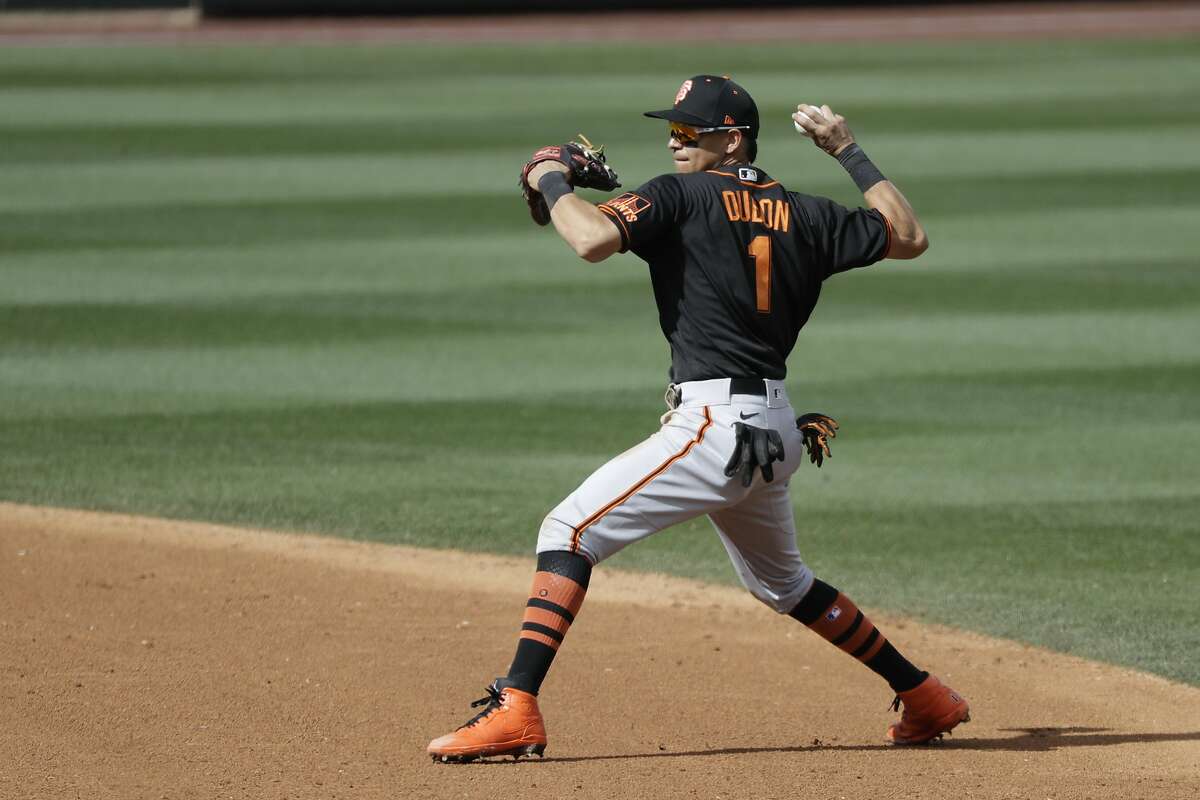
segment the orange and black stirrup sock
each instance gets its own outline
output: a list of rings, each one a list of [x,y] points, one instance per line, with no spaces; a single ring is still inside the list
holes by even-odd
[[[928,674],[920,670],[899,653],[852,601],[833,587],[818,579],[790,615],[842,650],[861,661],[869,668],[884,678],[895,693],[915,688]]]
[[[526,607],[516,653],[507,677],[512,686],[536,695],[567,632],[582,604],[588,585],[592,568],[590,563],[584,556],[564,551],[539,553],[533,584]]]

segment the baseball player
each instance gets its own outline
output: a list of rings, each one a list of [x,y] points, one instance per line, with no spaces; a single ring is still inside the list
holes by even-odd
[[[798,552],[788,484],[805,450],[819,467],[838,426],[818,413],[796,417],[784,385],[787,357],[814,307],[825,278],[884,259],[914,259],[928,247],[925,234],[911,206],[857,145],[844,119],[828,106],[798,105],[794,126],[843,166],[862,192],[867,208],[850,210],[828,199],[788,191],[756,164],[759,112],[750,94],[727,77],[700,74],[683,82],[670,109],[645,113],[669,123],[668,148],[676,170],[596,206],[573,194],[574,185],[614,189],[617,177],[587,141],[539,149],[522,172],[522,185],[536,223],[550,223],[579,256],[594,263],[630,251],[648,263],[661,326],[671,348],[670,383],[660,429],[646,440],[600,467],[545,517],[538,537],[536,570],[510,671],[489,686],[480,713],[460,728],[431,742],[426,751],[437,761],[468,761],[485,756],[543,754],[548,739],[536,697],[557,651],[582,605],[593,566],[637,540],[704,513],[710,519],[745,587],[766,606],[796,619],[882,677],[896,694],[893,710],[904,712],[887,730],[887,738],[898,745],[928,742],[969,719],[968,701],[905,658],[844,593],[815,577]]]

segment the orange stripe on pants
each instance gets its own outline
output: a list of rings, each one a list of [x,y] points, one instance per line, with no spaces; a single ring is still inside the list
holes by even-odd
[[[689,441],[682,450],[669,458],[636,483],[623,494],[593,514],[573,529],[571,552],[578,552],[580,539],[584,531],[589,527],[599,521],[606,515],[626,501],[652,480],[689,453],[694,447],[702,442],[705,433],[712,424],[712,419],[709,407],[705,405],[704,410],[705,421],[700,427],[695,438]]]

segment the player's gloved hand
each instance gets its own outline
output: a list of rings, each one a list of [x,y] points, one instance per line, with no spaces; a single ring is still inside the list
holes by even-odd
[[[825,457],[831,457],[828,439],[835,438],[838,424],[834,419],[826,415],[818,413],[806,413],[796,419],[797,427],[803,437],[804,444],[810,457],[810,461],[820,468]]]
[[[735,439],[735,449],[724,469],[725,477],[732,477],[740,472],[742,485],[747,488],[751,485],[755,468],[759,465],[765,482],[772,482],[774,477],[771,464],[775,461],[782,461],[785,457],[782,439],[777,430],[760,428],[737,421],[734,425]]]
[[[518,184],[535,223],[544,226],[550,222],[550,214],[543,197],[529,181],[529,174],[537,164],[547,161],[556,161],[566,166],[568,182],[577,188],[590,188],[609,191],[620,186],[617,175],[613,169],[607,165],[603,146],[594,146],[585,136],[579,134],[580,141],[539,148],[523,167]]]

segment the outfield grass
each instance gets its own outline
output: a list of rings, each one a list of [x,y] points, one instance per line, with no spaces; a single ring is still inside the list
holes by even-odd
[[[837,165],[790,132],[789,105],[829,101],[926,219],[933,249],[917,263],[891,263],[832,279],[791,360],[790,390],[802,410],[829,411],[844,423],[831,464],[799,472],[793,484],[803,551],[818,573],[865,603],[1141,668],[1200,685],[1200,41],[732,47],[704,59],[694,46],[59,47],[0,51],[0,499],[309,530],[391,542],[530,554],[542,515],[597,465],[654,430],[668,361],[643,265],[631,256],[589,266],[529,220],[514,187],[517,168],[532,147],[584,132],[608,148],[628,187],[668,169],[661,128],[638,113],[668,103],[683,76],[700,71],[730,72],[754,92],[765,117],[760,164],[791,188],[859,202]],[[731,570],[706,521],[695,521],[621,553],[612,564],[732,582]]]

